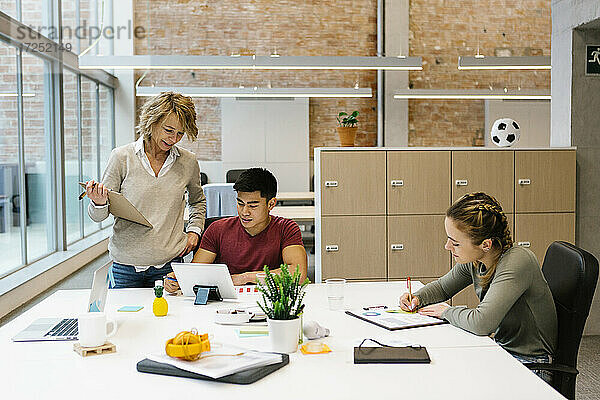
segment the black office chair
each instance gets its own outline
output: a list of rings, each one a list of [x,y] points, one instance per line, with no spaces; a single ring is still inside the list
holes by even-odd
[[[201,186],[203,186],[208,183],[208,177],[204,172],[200,172],[201,182]]]
[[[591,254],[567,242],[558,241],[551,244],[546,253],[543,264],[542,271],[549,285],[556,307],[558,323],[558,344],[552,364],[534,363],[525,364],[529,369],[553,371],[552,385],[556,390],[569,399],[575,399],[575,386],[577,373],[577,358],[584,327],[591,305],[598,278],[598,260]]]
[[[246,169],[231,169],[233,170],[228,170],[226,174],[226,183],[235,183],[239,177],[245,170]]]

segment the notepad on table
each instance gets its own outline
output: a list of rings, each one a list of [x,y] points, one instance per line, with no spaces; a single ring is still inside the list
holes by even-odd
[[[371,310],[359,309],[350,311],[346,311],[346,314],[389,330],[396,330],[444,324],[448,322],[434,317],[422,315],[417,313],[411,313],[403,311],[397,306],[389,306],[384,309]]]

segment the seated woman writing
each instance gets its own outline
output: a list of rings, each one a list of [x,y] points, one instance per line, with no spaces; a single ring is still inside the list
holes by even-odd
[[[411,303],[407,292],[400,297],[400,305],[403,310],[410,311],[417,309],[419,313],[444,319],[454,325],[477,335],[494,335],[494,340],[521,362],[549,362],[556,347],[557,337],[557,317],[552,295],[535,256],[530,250],[520,247],[514,247],[506,216],[497,200],[484,193],[472,193],[464,196],[455,202],[446,212],[445,227],[448,239],[444,247],[450,252],[457,264],[445,275],[414,293]],[[447,300],[472,283],[481,303],[474,310],[461,306],[450,306],[442,302]],[[552,377],[547,371],[534,371],[548,383]]]

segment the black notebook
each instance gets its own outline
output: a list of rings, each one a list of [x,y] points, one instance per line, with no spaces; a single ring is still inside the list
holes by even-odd
[[[238,384],[250,384],[259,380],[264,377],[281,368],[289,363],[289,355],[282,353],[282,361],[278,363],[265,366],[256,367],[218,378],[214,378],[180,369],[172,365],[158,362],[147,359],[137,362],[137,370],[140,372],[157,374],[181,377],[204,380]]]
[[[354,347],[354,363],[357,364],[382,363],[430,363],[431,361],[428,353],[425,347],[366,347]]]

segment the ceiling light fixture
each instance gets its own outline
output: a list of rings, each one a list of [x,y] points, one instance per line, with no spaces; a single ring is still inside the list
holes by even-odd
[[[472,57],[467,57],[459,56],[458,63],[458,70],[486,69],[517,70],[547,70],[551,69],[551,60],[550,56],[526,56],[504,57],[494,57],[478,55]]]
[[[459,90],[461,89],[451,90],[419,89],[410,89],[397,91],[394,95],[394,99],[478,99],[499,100],[503,99],[524,100],[551,100],[551,93],[547,90],[532,90],[512,91],[505,88],[500,90],[474,89]]]
[[[236,54],[235,56],[225,56],[145,55],[123,56],[87,56],[79,58],[79,69],[86,69],[191,69],[342,69],[365,70],[422,70],[422,57],[407,57],[403,58],[393,57],[327,56],[240,56]]]
[[[147,86],[138,86],[136,89],[136,96],[141,97],[155,96],[165,91],[175,91],[191,97],[253,97],[288,98],[292,97],[297,98],[322,97],[372,97],[372,92],[371,88],[362,88],[358,89],[350,88],[259,88],[255,86],[245,88],[243,85],[238,88],[206,87],[169,87]]]
[[[0,93],[0,97],[16,97],[19,95],[16,93],[11,92],[7,93]],[[34,97],[36,96],[35,93],[25,93],[21,96],[26,97]]]

